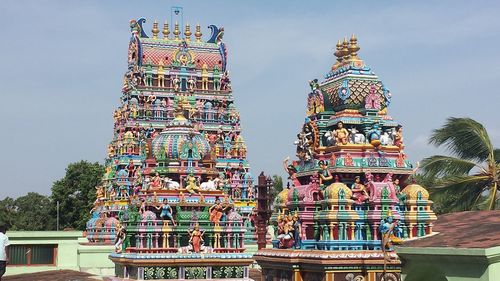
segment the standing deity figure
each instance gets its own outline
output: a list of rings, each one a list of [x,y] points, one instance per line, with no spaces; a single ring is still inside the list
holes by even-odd
[[[194,92],[194,91],[196,87],[196,80],[192,77],[190,77],[187,82],[188,82],[188,87],[190,92]]]
[[[214,223],[215,226],[219,226],[220,225],[220,221],[223,215],[224,211],[225,211],[230,207],[228,206],[224,207],[221,202],[219,198],[217,197],[215,201],[215,204],[210,207],[209,210],[210,216],[209,218],[210,222]]]
[[[355,182],[351,185],[351,189],[353,194],[352,197],[358,205],[359,204],[365,202],[369,199],[369,195],[367,191],[365,186],[361,183],[361,179],[359,175],[355,177]]]
[[[190,238],[189,241],[190,245],[191,243],[192,250],[193,252],[198,253],[199,253],[204,242],[203,237],[204,231],[200,231],[199,229],[199,225],[197,224],[195,224],[194,229],[189,231]]]
[[[299,219],[299,217],[297,213],[295,213],[293,217],[293,229],[295,245],[295,248],[299,248],[301,247],[301,243],[302,237],[301,238],[302,230],[301,223]]]
[[[159,206],[155,207],[157,210],[161,210],[160,216],[162,219],[163,220],[169,219],[174,226],[176,226],[176,224],[173,218],[173,212],[171,207],[168,203],[167,199],[163,199],[163,203]]]
[[[164,59],[160,60],[157,71],[158,87],[164,87],[165,85],[164,80],[165,82],[164,69],[164,65],[163,60]]]
[[[172,85],[174,89],[174,91],[178,92],[180,90],[180,86],[181,82],[178,76],[176,75],[172,80]]]
[[[231,90],[231,85],[229,77],[229,74],[227,70],[222,74],[221,81],[221,90]]]
[[[202,82],[201,80],[202,86],[202,90],[208,90],[209,80],[209,74],[207,69],[207,65],[205,62],[202,67],[201,78],[202,76]]]
[[[332,174],[331,173],[328,169],[328,164],[326,161],[322,160],[321,159],[318,163],[319,167],[320,167],[319,178],[320,188],[324,189],[325,187],[326,189],[327,182],[331,181],[333,178]]]
[[[122,251],[122,246],[124,241],[126,237],[126,231],[124,227],[122,226],[118,226],[118,231],[115,238],[115,253],[121,253]]]
[[[394,220],[391,209],[389,210],[386,218],[381,221],[380,224],[379,230],[381,234],[381,242],[382,250],[384,254],[384,258],[388,261],[390,261],[390,258],[387,251],[393,251],[393,244],[401,244],[402,240],[395,235],[401,233],[401,230],[398,225],[398,222]]]
[[[376,109],[380,110],[381,109],[380,98],[376,93],[376,90],[375,85],[372,84],[370,88],[369,93],[365,99],[365,109]]]
[[[334,132],[334,133],[336,140],[336,144],[341,144],[346,145],[348,142],[348,138],[349,134],[348,130],[344,128],[343,123],[344,122],[338,122],[337,124],[337,128]]]

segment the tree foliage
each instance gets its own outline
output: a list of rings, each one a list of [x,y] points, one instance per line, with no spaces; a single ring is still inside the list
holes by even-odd
[[[479,209],[495,209],[497,204],[498,177],[500,170],[500,150],[494,148],[486,130],[481,124],[469,118],[449,118],[443,127],[433,131],[429,140],[430,144],[444,147],[452,155],[436,155],[426,158],[422,162],[423,175],[421,179],[432,180],[431,198],[436,202],[442,205],[442,212],[446,212]]]
[[[51,214],[55,219],[56,215],[56,201],[60,203],[60,221],[60,229],[71,228],[73,229],[84,230],[87,222],[90,218],[89,210],[93,208],[93,203],[96,199],[95,188],[100,182],[105,168],[97,162],[93,163],[85,161],[80,162],[69,164],[66,169],[66,173],[64,177],[53,184],[51,197],[52,203]]]
[[[273,175],[272,178],[272,188],[270,191],[270,197],[274,199],[283,189],[283,180],[281,176],[277,175]]]
[[[55,226],[55,221],[50,214],[51,201],[48,197],[34,192],[31,192],[26,195],[15,199],[8,197],[1,201],[0,202],[0,223],[12,230],[25,231],[33,231],[52,230]]]

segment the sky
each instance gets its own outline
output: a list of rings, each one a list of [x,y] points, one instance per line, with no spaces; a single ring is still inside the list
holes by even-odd
[[[248,144],[248,156],[254,176],[261,172],[284,175],[281,162],[287,156],[294,157],[294,138],[304,119],[309,80],[316,78],[321,80],[335,62],[334,51],[336,41],[356,33],[361,50],[357,53],[384,82],[394,95],[388,113],[405,128],[405,151],[413,162],[442,151],[426,144],[431,131],[443,125],[447,117],[470,117],[480,122],[486,127],[495,146],[500,148],[500,128],[498,114],[500,99],[500,57],[498,50],[500,43],[500,1],[187,1],[46,1],[0,0],[0,17],[3,23],[0,44],[0,117],[1,121],[0,198],[21,196],[31,191],[49,195],[53,181],[63,178],[67,164],[81,160],[104,162],[107,144],[111,140],[113,124],[112,112],[119,104],[123,74],[126,70],[127,50],[130,34],[129,19],[147,18],[146,31],[150,34],[153,20],[170,20],[171,6],[183,6],[184,21],[204,27],[213,24],[225,27],[224,39],[229,51],[228,64],[236,106],[241,112],[243,134]],[[210,33],[207,28],[201,28],[206,41]]]

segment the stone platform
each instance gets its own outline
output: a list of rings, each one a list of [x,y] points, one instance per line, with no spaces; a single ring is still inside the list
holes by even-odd
[[[174,253],[152,254],[144,254],[124,253],[122,254],[112,254],[108,257],[115,263],[115,276],[122,278],[129,278],[137,280],[227,280],[253,281],[249,278],[250,273],[249,267],[253,262],[252,255],[240,253],[226,253],[186,254]]]

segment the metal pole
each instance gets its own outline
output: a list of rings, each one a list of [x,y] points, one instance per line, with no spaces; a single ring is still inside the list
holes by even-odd
[[[57,231],[59,231],[59,201],[57,201],[57,208],[56,206],[57,210]]]

